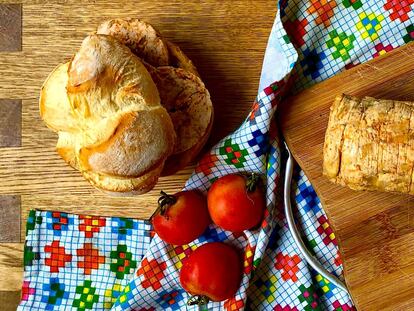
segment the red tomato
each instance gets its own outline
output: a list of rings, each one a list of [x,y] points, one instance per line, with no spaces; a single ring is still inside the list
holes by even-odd
[[[152,217],[152,223],[155,231],[163,241],[170,244],[177,245],[181,245],[189,243],[201,235],[206,229],[211,222],[208,212],[206,199],[203,194],[195,190],[180,192],[174,195],[167,195],[165,192],[161,192],[162,195],[159,200],[159,208]]]
[[[188,304],[206,304],[209,300],[216,301],[222,301],[227,299],[233,297],[239,288],[242,276],[242,259],[238,251],[232,246],[219,242],[205,244],[197,248],[188,258],[184,260],[180,273],[180,282],[183,288],[189,293],[194,296],[189,300]]]
[[[245,230],[250,229],[258,225],[262,219],[265,208],[265,202],[264,193],[257,183],[261,180],[258,175],[254,174],[249,177],[237,174],[231,174],[220,178],[214,182],[208,192],[207,199],[210,216],[214,223],[226,230],[234,232],[241,232]]]

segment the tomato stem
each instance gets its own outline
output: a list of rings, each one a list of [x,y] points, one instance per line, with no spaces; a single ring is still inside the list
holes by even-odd
[[[192,306],[192,305],[196,305],[200,306],[207,305],[210,300],[207,296],[201,295],[193,295],[195,296],[191,296],[189,300],[187,301],[187,305]]]
[[[161,196],[158,200],[158,206],[154,213],[151,215],[150,220],[151,221],[154,216],[158,214],[163,215],[164,215],[168,208],[170,206],[176,203],[177,199],[176,197],[172,195],[168,195],[166,192],[162,191],[160,193]]]
[[[258,174],[254,173],[252,173],[248,178],[246,183],[246,187],[248,192],[253,192],[255,191],[258,184],[260,180],[260,176]]]

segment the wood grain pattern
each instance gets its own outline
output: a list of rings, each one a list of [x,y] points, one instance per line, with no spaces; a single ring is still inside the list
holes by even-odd
[[[9,3],[5,4],[0,4],[0,52],[5,51],[21,51],[22,41],[21,31],[22,29],[22,8],[21,4],[12,4]]]
[[[330,183],[328,179],[322,176],[322,155],[325,131],[328,123],[329,109],[336,95],[344,93],[356,96],[370,96],[389,99],[414,101],[414,43],[397,50],[340,74],[306,90],[285,102],[280,113],[283,134],[295,158],[310,180],[319,196],[328,215],[338,241],[344,264],[346,281],[358,310],[411,310],[414,303],[414,254],[412,250],[414,246],[414,196],[375,192],[358,192]]]
[[[161,178],[155,189],[146,195],[133,198],[115,198],[102,194],[90,186],[77,172],[66,165],[55,152],[56,134],[49,130],[39,118],[38,97],[41,85],[51,70],[58,64],[69,60],[80,45],[82,39],[104,20],[117,17],[139,17],[152,23],[169,39],[178,44],[195,63],[212,96],[216,116],[209,147],[237,127],[244,120],[256,95],[263,56],[275,14],[275,2],[266,0],[218,1],[214,0],[198,1],[154,1],[150,0],[136,1],[77,1],[73,0],[59,1],[17,0],[13,2],[23,3],[22,32],[22,51],[17,53],[0,53],[0,98],[22,99],[21,147],[0,148],[0,195],[21,195],[21,236],[23,240],[28,211],[33,208],[99,215],[147,218],[153,213],[160,189],[170,192],[180,191],[192,170],[192,165],[173,176]],[[0,279],[0,304],[10,303],[3,291],[14,293],[21,287],[22,267],[15,267],[10,260],[2,260],[0,255],[0,275],[9,273],[6,280]],[[19,256],[20,249],[6,248],[0,243],[0,253]],[[15,261],[21,264],[21,258]],[[0,0],[1,4],[9,1]]]
[[[0,283],[0,292],[5,291],[18,291],[21,289],[23,276],[23,253],[24,243],[0,243],[0,276],[1,274]],[[1,303],[4,302],[0,300]]]

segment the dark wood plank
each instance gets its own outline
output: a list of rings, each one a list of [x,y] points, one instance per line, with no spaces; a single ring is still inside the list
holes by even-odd
[[[22,4],[0,4],[0,52],[5,51],[22,51]]]
[[[21,295],[21,291],[0,291],[0,301],[2,302],[1,309],[3,311],[15,311],[17,307],[20,300]]]
[[[0,198],[0,242],[16,243],[20,242],[20,225],[21,227],[20,214],[21,214],[20,209],[21,201],[20,196],[6,195],[1,195]]]
[[[22,104],[21,100],[0,99],[0,147],[20,147],[22,139],[21,131],[22,127]]]

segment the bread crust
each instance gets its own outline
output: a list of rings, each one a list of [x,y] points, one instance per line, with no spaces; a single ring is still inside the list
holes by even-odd
[[[112,36],[131,49],[133,53],[147,62],[154,66],[164,66],[169,64],[169,52],[166,44],[157,30],[150,24],[136,18],[130,18],[126,19],[114,19],[103,22],[97,29],[97,34],[103,34]]]
[[[161,103],[167,110],[172,120],[177,137],[176,145],[172,154],[168,160],[162,175],[172,174],[177,171],[195,159],[195,158],[205,144],[210,134],[213,121],[213,108],[209,93],[201,79],[184,69],[167,66],[156,68],[146,65],[160,93]]]
[[[83,171],[82,174],[94,187],[101,191],[111,195],[122,196],[130,196],[137,195],[145,193],[149,191],[154,187],[157,182],[160,175],[163,167],[163,163],[151,171],[139,177],[133,178],[125,178],[103,174],[98,173],[90,171]]]
[[[194,64],[178,46],[165,38],[151,25],[137,18],[128,18],[126,19],[114,19],[103,22],[97,29],[97,34],[103,34],[112,36],[128,47],[136,55],[154,67],[166,66],[170,66],[183,69],[190,72],[196,76],[200,76]]]
[[[165,38],[163,38],[163,40],[166,44],[169,52],[169,65],[176,68],[181,68],[199,77],[200,77],[200,75],[197,70],[194,64],[180,48],[179,46],[170,41]]]
[[[73,115],[70,103],[66,91],[66,87],[68,80],[68,70],[70,63],[69,62],[59,65],[51,72],[43,84],[41,89],[39,101],[39,109],[41,117],[49,128],[55,131],[77,131],[77,121],[75,116]]]
[[[146,23],[138,19],[117,19],[105,22],[99,26],[97,32],[110,35],[127,45],[137,56],[141,57],[157,87],[161,98],[161,103],[167,110],[172,120],[177,136],[176,144],[172,155],[167,159],[163,175],[171,175],[189,163],[193,161],[206,142],[210,134],[213,121],[213,108],[211,102],[210,95],[199,77],[199,73],[192,62],[179,47],[162,36],[154,29]],[[148,57],[159,50],[160,46],[168,48],[168,66],[163,65],[159,62]],[[144,35],[149,28],[153,36]],[[146,51],[153,51],[147,54]],[[156,36],[158,40],[153,40]]]
[[[173,122],[176,133],[179,138],[175,147],[174,153],[184,152],[189,149],[199,142],[200,138],[204,136],[212,118],[212,105],[210,95],[203,82],[196,76],[180,68],[175,68],[170,67],[163,67],[153,68],[149,70],[150,74],[158,89],[163,107],[167,110]]]
[[[166,176],[171,175],[182,169],[190,163],[197,159],[197,157],[209,139],[214,121],[214,114],[212,114],[210,122],[205,133],[199,140],[196,144],[189,149],[185,151],[171,154],[167,159],[164,166],[161,176]]]
[[[92,35],[85,38],[78,52],[69,64],[60,65],[48,78],[42,90],[40,104],[42,117],[59,135],[57,151],[66,162],[80,171],[86,179],[96,187],[104,191],[130,193],[144,193],[151,189],[156,183],[168,156],[173,152],[176,138],[173,124],[167,111],[161,104],[157,88],[142,62],[125,46],[111,36],[101,35]],[[73,120],[69,128],[66,123],[68,114]]]
[[[172,174],[194,160],[207,141],[213,125],[213,108],[209,93],[201,79],[193,63],[178,46],[164,38],[153,26],[139,19],[115,19],[102,23],[98,28],[96,33],[85,38],[79,50],[70,62],[57,66],[45,81],[41,91],[39,106],[41,116],[49,128],[58,133],[57,152],[68,164],[79,171],[96,188],[106,193],[121,195],[141,194],[150,190],[156,183],[160,174],[167,175]]]
[[[324,150],[323,173],[333,182],[350,187],[355,190],[376,190],[414,194],[412,185],[414,165],[414,148],[413,121],[414,103],[388,100],[380,100],[369,97],[361,99],[343,95],[336,99],[332,107],[325,138]]]
[[[108,140],[97,146],[89,147],[82,147],[79,152],[79,158],[81,169],[83,170],[123,177],[138,177],[147,173],[163,163],[168,156],[172,153],[174,145],[173,144],[175,137],[171,122],[167,112],[161,107],[156,109],[133,112],[124,115],[114,133]]]

